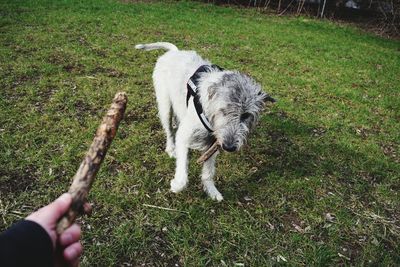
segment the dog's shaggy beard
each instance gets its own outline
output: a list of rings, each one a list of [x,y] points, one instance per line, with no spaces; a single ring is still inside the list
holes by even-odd
[[[205,108],[206,115],[211,119],[211,123],[215,130],[213,134],[219,143],[228,151],[237,151],[245,144],[249,133],[254,127],[258,119],[260,113],[264,106],[266,94],[262,91],[260,85],[256,83],[253,79],[243,74],[236,72],[225,73],[218,81],[216,81],[207,87],[208,98],[207,101],[203,101]]]

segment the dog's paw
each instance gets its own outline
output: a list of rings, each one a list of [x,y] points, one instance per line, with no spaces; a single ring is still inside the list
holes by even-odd
[[[175,145],[173,144],[167,144],[165,151],[169,156],[171,158],[176,158],[175,147]]]
[[[206,192],[211,199],[216,200],[219,202],[223,200],[223,196],[221,194],[215,186],[213,181],[211,180],[203,180],[204,191]]]
[[[180,179],[173,178],[170,183],[171,187],[171,191],[175,193],[179,193],[180,192],[184,189],[185,189],[187,185],[187,181]]]
[[[209,193],[209,197],[212,199],[217,201],[220,202],[223,200],[223,196],[220,194],[222,193],[216,192],[212,193]]]

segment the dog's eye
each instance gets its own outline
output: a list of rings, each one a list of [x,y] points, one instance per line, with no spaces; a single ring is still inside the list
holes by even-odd
[[[243,113],[240,117],[240,121],[243,122],[247,121],[251,119],[253,115],[249,113]]]

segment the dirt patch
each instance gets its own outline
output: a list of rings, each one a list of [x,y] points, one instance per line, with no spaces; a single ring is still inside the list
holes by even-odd
[[[25,191],[30,190],[38,179],[37,169],[32,166],[29,166],[24,169],[14,170],[0,170],[0,193],[7,195],[14,194],[18,194]]]
[[[30,71],[28,72],[30,73],[25,73],[15,74],[14,79],[12,82],[12,88],[23,85],[27,83],[33,83],[37,82],[40,78],[40,73],[37,66],[32,66]]]
[[[127,75],[121,71],[115,70],[117,69],[103,67],[99,66],[92,70],[91,73],[95,75],[96,74],[103,74],[109,77],[115,77],[117,78],[126,77]]]
[[[153,107],[151,103],[146,103],[148,104],[141,105],[140,109],[137,108],[129,110],[125,113],[124,117],[124,121],[129,125],[135,122],[138,122],[147,121],[151,119],[153,110]]]
[[[64,71],[71,73],[77,73],[81,74],[84,73],[84,68],[85,68],[83,64],[75,62],[74,62],[67,64],[62,67]]]
[[[338,253],[339,253],[350,259],[352,261],[353,261],[358,258],[359,258],[360,255],[363,247],[364,246],[356,241],[357,240],[359,240],[355,236],[353,241],[350,240],[342,242],[344,243],[338,248]]]
[[[383,153],[388,157],[392,159],[397,163],[400,163],[400,155],[398,155],[398,151],[400,151],[400,147],[398,144],[392,143],[382,143],[380,146]]]
[[[27,56],[31,56],[40,49],[36,48],[37,47],[29,47],[17,45],[13,45],[12,48],[14,51],[15,52],[21,56],[22,55]]]
[[[54,65],[61,66],[63,70],[69,73],[77,73],[81,74],[85,72],[85,66],[81,63],[74,59],[73,55],[71,55],[61,52],[57,51],[53,53],[47,58],[48,62]]]
[[[117,176],[120,171],[121,171],[122,167],[121,163],[118,161],[114,159],[109,159],[106,165],[106,166],[109,173],[113,176]]]
[[[85,114],[89,114],[93,116],[96,116],[99,112],[100,109],[97,109],[92,106],[86,102],[82,100],[77,100],[74,104],[75,109],[80,115],[80,113]]]
[[[295,231],[296,229],[296,227],[303,227],[304,225],[304,221],[301,221],[301,220],[296,212],[292,211],[289,211],[282,216],[282,218],[281,222],[286,232],[287,231]]]
[[[55,65],[61,65],[65,63],[67,61],[68,55],[67,55],[64,53],[57,51],[56,51],[51,54],[50,55],[47,59],[48,62]]]
[[[363,180],[367,182],[369,185],[373,186],[373,185],[381,183],[383,181],[384,177],[381,177],[383,176],[376,173],[366,171],[362,170],[358,172],[357,175],[359,177]]]
[[[44,103],[48,103],[53,96],[59,89],[56,85],[50,84],[49,84],[42,88],[38,89],[37,95],[39,96],[41,101]]]
[[[74,104],[75,115],[80,125],[85,125],[85,122],[88,117],[88,115],[95,117],[98,117],[104,111],[100,108],[96,108],[89,104],[89,103],[82,100],[77,100]]]

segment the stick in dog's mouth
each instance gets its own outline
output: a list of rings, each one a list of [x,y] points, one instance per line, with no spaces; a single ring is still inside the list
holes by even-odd
[[[220,145],[219,145],[218,141],[214,141],[214,143],[198,158],[197,162],[198,164],[202,164],[206,161],[215,153],[220,149]]]

